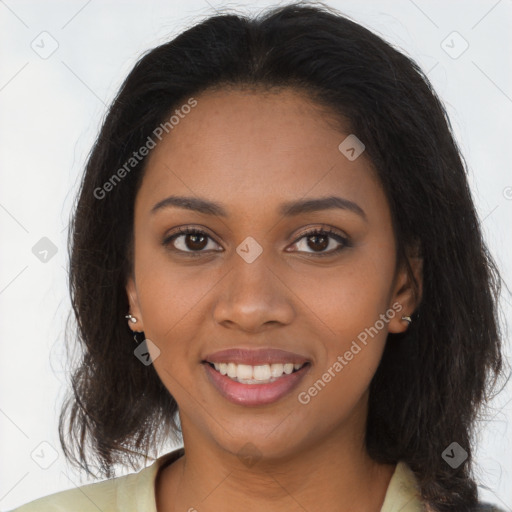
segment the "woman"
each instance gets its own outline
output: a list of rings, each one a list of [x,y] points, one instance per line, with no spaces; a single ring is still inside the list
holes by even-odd
[[[92,510],[150,511],[319,510],[388,512],[493,510],[480,502],[472,472],[472,428],[489,390],[489,376],[496,382],[502,366],[499,326],[496,317],[500,278],[484,243],[460,156],[442,105],[419,66],[377,36],[329,8],[317,6],[287,5],[254,19],[231,15],[213,16],[145,55],[130,73],[110,109],[86,167],[71,231],[70,289],[84,356],[72,379],[73,394],[62,410],[59,432],[66,457],[93,476],[91,461],[108,480],[48,496],[21,507],[17,511]],[[181,435],[184,447],[160,457],[139,473],[112,479],[114,463],[136,468],[164,441]]]

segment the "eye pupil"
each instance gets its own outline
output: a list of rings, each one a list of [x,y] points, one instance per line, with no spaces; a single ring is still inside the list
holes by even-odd
[[[188,249],[195,250],[199,250],[203,249],[206,245],[206,238],[204,235],[198,234],[187,234],[186,237],[186,244]],[[191,239],[192,241],[192,246],[188,243]],[[197,241],[200,239],[204,239],[203,240],[202,242]],[[194,245],[197,244],[199,245]]]
[[[308,246],[312,249],[321,251],[328,247],[329,243],[329,239],[326,235],[315,234],[308,237],[309,240],[314,240],[313,245],[318,244],[321,246],[319,247],[313,247],[312,244],[308,242]],[[318,239],[322,239],[323,243],[318,242]]]

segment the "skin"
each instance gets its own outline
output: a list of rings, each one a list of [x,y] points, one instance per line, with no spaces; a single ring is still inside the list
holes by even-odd
[[[136,198],[134,227],[135,245],[134,273],[126,285],[131,314],[139,320],[129,328],[144,332],[162,351],[152,364],[179,406],[186,455],[160,472],[155,489],[158,511],[280,511],[380,511],[395,466],[377,464],[367,455],[364,444],[369,385],[381,358],[388,332],[403,332],[409,326],[400,316],[412,314],[418,302],[405,269],[396,270],[396,249],[387,199],[365,154],[350,162],[337,148],[347,135],[327,122],[325,113],[301,93],[286,88],[272,93],[232,89],[205,93],[196,97],[198,103],[150,153],[143,182]],[[201,361],[207,353],[234,347],[251,348],[274,347],[305,355],[313,364],[298,388],[272,405],[247,407],[228,402],[208,381]],[[296,395],[312,386],[360,334],[397,302],[404,308],[306,405],[299,402]],[[286,217],[277,212],[281,202],[336,195],[357,203],[365,212],[366,220],[353,211],[337,208]],[[202,197],[221,203],[228,213],[226,218],[173,207],[151,214],[152,206],[170,195]],[[199,228],[211,237],[206,245],[183,235],[164,248],[162,241],[180,226]],[[309,229],[328,227],[351,240],[348,247],[329,237],[329,246],[302,235]],[[235,250],[250,235],[264,250],[256,260],[248,264]],[[256,447],[261,458],[249,468],[236,455],[248,441]],[[417,279],[421,280],[421,261],[410,259]],[[197,258],[178,252],[198,249],[204,252]],[[342,245],[342,251],[318,257]]]

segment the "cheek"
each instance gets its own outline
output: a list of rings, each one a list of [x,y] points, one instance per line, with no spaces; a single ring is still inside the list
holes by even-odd
[[[193,342],[199,338],[198,333],[205,314],[201,307],[201,300],[212,286],[206,280],[178,271],[167,262],[159,262],[156,257],[145,272],[141,272],[141,283],[140,302],[145,325],[148,325],[144,335],[156,344],[160,351],[159,356],[152,362],[156,372],[164,385],[179,404],[186,403],[190,398],[187,391],[193,388],[194,376],[190,369],[201,370],[199,363],[200,355],[198,345]]]
[[[318,401],[328,402],[333,406],[352,407],[366,390],[379,364],[385,345],[388,331],[389,321],[396,313],[389,309],[389,304],[394,268],[394,248],[381,241],[379,245],[367,245],[345,259],[343,264],[329,270],[329,278],[315,279],[310,276],[303,275],[301,287],[303,301],[313,313],[308,316],[315,325],[312,330],[316,332],[318,341],[322,344],[314,380],[320,379],[319,387],[325,386],[321,393],[324,398]]]
[[[386,315],[386,289],[379,286],[379,282],[368,275],[354,274],[344,275],[343,284],[336,286],[332,282],[319,300],[319,294],[311,290],[311,300],[316,297],[315,307],[318,314],[309,316],[313,318],[319,317],[321,321],[313,320],[319,329],[316,343],[324,345],[318,352],[319,357],[313,374],[302,391],[311,413],[325,416],[325,428],[336,423],[356,407],[367,390],[380,362],[387,338],[388,324],[380,315]]]
[[[148,241],[145,245],[141,243],[140,251],[136,256],[136,274],[138,294],[144,320],[149,325],[156,336],[165,341],[168,336],[172,337],[174,330],[181,328],[190,321],[182,321],[192,314],[205,296],[216,282],[211,272],[206,272],[191,259],[189,265],[181,264],[172,261],[170,257],[163,248],[151,245]]]
[[[388,309],[393,280],[394,258],[392,247],[383,248],[381,244],[380,251],[373,250],[370,246],[354,251],[344,259],[340,265],[328,269],[316,269],[310,272],[297,273],[297,282],[290,285],[297,292],[306,308],[310,312],[309,316],[317,325],[320,333],[333,343],[326,344],[342,349],[366,329],[372,327],[379,318]]]

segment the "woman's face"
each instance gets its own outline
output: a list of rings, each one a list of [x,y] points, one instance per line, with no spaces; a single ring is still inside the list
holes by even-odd
[[[161,352],[153,351],[155,370],[178,404],[185,443],[195,442],[236,454],[249,448],[272,458],[296,453],[325,439],[363,440],[369,384],[378,366],[389,332],[402,332],[408,325],[400,319],[414,310],[411,286],[404,270],[395,274],[396,252],[388,203],[364,152],[350,139],[339,149],[349,133],[340,133],[325,121],[325,115],[301,94],[288,89],[272,94],[236,90],[209,92],[195,98],[197,103],[151,151],[135,207],[135,252],[134,277],[127,284],[131,313],[139,319],[133,329],[142,330]],[[169,196],[191,198],[190,202],[172,203],[153,209]],[[235,382],[239,378],[261,379],[254,383]],[[194,207],[204,202],[217,204],[216,208]],[[184,228],[205,233],[180,234]],[[318,201],[338,197],[326,206]],[[292,363],[301,368],[288,375]],[[308,234],[316,230],[327,230],[331,233]]]

